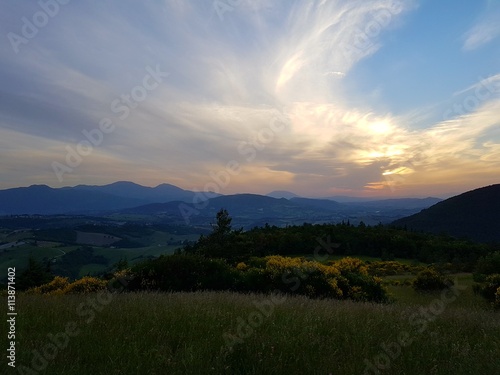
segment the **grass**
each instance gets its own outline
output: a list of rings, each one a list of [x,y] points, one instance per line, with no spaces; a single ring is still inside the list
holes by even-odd
[[[487,301],[481,296],[474,294],[472,286],[474,283],[472,273],[449,274],[447,277],[454,281],[454,284],[466,288],[460,292],[460,297],[455,300],[452,307],[459,307],[472,310],[470,311],[485,310],[489,308]],[[433,300],[439,297],[441,292],[431,293],[422,293],[416,292],[411,286],[393,286],[389,285],[386,286],[389,293],[395,300],[396,304],[408,306],[423,305],[428,305]],[[406,279],[412,279],[415,277],[403,276],[399,276],[401,280]],[[397,276],[388,276],[383,279],[397,279]]]
[[[428,308],[439,295],[413,296],[390,305],[376,305],[346,301],[312,300],[297,296],[288,296],[271,302],[270,296],[207,292],[164,294],[111,294],[111,300],[100,298],[106,303],[99,303],[96,296],[18,296],[18,339],[17,365],[31,366],[34,349],[42,353],[50,342],[46,335],[62,332],[70,321],[76,324],[79,334],[69,340],[65,348],[60,349],[40,374],[63,375],[86,374],[101,375],[120,374],[332,374],[374,374],[365,361],[387,366],[380,374],[471,374],[500,374],[500,321],[498,313],[487,310],[465,308],[461,300],[471,300],[467,289],[430,319],[414,318],[421,306]],[[404,333],[413,342],[405,347],[395,344]],[[232,351],[225,343],[225,339],[237,337]],[[265,315],[257,310],[256,303],[266,303]],[[386,347],[392,358],[381,347]]]

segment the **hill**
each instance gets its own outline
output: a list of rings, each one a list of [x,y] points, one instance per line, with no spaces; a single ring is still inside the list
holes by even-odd
[[[399,219],[393,222],[394,225],[408,228],[414,230],[419,230],[434,233],[446,233],[453,236],[460,237],[464,237],[478,241],[489,241],[500,242],[500,184],[497,184],[473,190],[445,200],[406,218]]]

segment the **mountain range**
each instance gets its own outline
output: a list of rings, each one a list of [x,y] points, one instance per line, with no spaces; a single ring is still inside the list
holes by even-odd
[[[73,187],[53,188],[43,185],[0,190],[0,215],[87,215],[118,218],[125,217],[182,225],[207,226],[221,208],[227,209],[233,218],[233,224],[246,229],[267,224],[282,226],[315,223],[349,222],[353,224],[364,223],[370,225],[384,223],[419,231],[448,234],[457,237],[464,237],[480,241],[500,241],[500,184],[480,188],[444,200],[437,198],[366,199],[353,197],[323,198],[306,198],[287,191],[274,191],[266,195],[250,194],[225,195],[210,193],[211,198],[204,201],[197,200],[198,193],[167,184],[162,184],[155,187],[146,187],[130,182],[122,181],[103,186],[81,185]]]
[[[146,187],[130,182],[122,181],[103,186],[81,185],[73,187],[53,188],[43,185],[9,189],[0,191],[0,215],[38,214],[43,215],[67,214],[92,215],[115,215],[124,214],[147,215],[176,223],[189,222],[197,223],[208,222],[220,208],[227,208],[236,222],[245,227],[268,223],[277,225],[300,224],[306,221],[315,223],[349,221],[355,223],[363,221],[367,224],[387,223],[396,219],[413,214],[440,201],[438,198],[415,199],[417,198],[368,201],[362,201],[352,198],[352,202],[338,202],[328,198],[322,199],[300,197],[294,193],[283,191],[272,192],[267,195],[247,194],[223,195],[211,193],[207,202],[197,202],[197,192],[185,190],[170,184],[162,184],[156,187]],[[186,220],[186,211],[191,211],[190,220]]]

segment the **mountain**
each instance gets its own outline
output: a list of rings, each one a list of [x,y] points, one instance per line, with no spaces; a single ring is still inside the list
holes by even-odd
[[[184,190],[173,185],[163,184],[154,188],[142,186],[131,182],[122,181],[107,185],[101,186],[79,185],[75,187],[52,188],[44,185],[33,185],[29,187],[14,188],[0,191],[0,215],[37,214],[47,215],[54,214],[97,214],[104,211],[115,210],[143,205],[156,202],[181,201],[191,202],[195,193],[190,191]]]
[[[355,224],[361,221],[369,225],[375,225],[381,222],[386,223],[415,213],[422,209],[431,206],[435,201],[412,199],[400,199],[368,202],[342,203],[325,199],[302,198],[291,192],[279,191],[269,193],[277,197],[252,194],[239,194],[224,196],[217,194],[210,194],[211,199],[204,202],[197,202],[198,194],[167,184],[162,184],[156,187],[146,187],[125,180],[104,186],[80,185],[75,187],[53,188],[42,185],[34,185],[29,187],[0,190],[0,215],[40,214],[45,215],[62,214],[104,216],[108,214],[135,214],[149,217],[153,220],[174,224],[182,224],[205,225],[213,220],[217,211],[225,207],[237,224],[246,228],[267,223],[275,225],[292,225],[306,222],[317,223],[348,221]]]
[[[120,197],[136,199],[151,203],[156,202],[165,202],[178,200],[181,201],[190,201],[193,197],[193,192],[185,190],[173,185],[167,184],[162,184],[155,187],[147,187],[126,181],[122,181],[103,186],[83,185],[79,185],[73,188],[68,188],[78,190],[100,192]]]
[[[278,191],[273,191],[267,194],[266,195],[266,196],[274,198],[283,198],[288,199],[300,197],[298,195],[292,192],[286,191],[276,190]]]
[[[500,184],[497,184],[473,190],[450,198],[438,203],[411,216],[394,221],[393,225],[404,227],[405,225],[408,229],[426,231],[434,233],[446,233],[458,237],[464,237],[479,241],[500,241]]]
[[[96,191],[84,191],[69,189],[56,189],[43,185],[33,185],[29,187],[16,188],[0,191],[0,215],[37,214],[46,214],[75,213],[108,210],[123,208],[141,204],[142,200],[124,198]]]

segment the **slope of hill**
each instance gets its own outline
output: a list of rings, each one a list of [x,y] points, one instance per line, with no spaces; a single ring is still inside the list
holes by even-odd
[[[446,233],[458,237],[465,237],[479,241],[500,241],[500,183],[470,191],[448,199],[436,204],[431,207],[411,216],[394,221],[393,224],[397,226],[405,226],[409,229],[427,231],[433,233]]]

